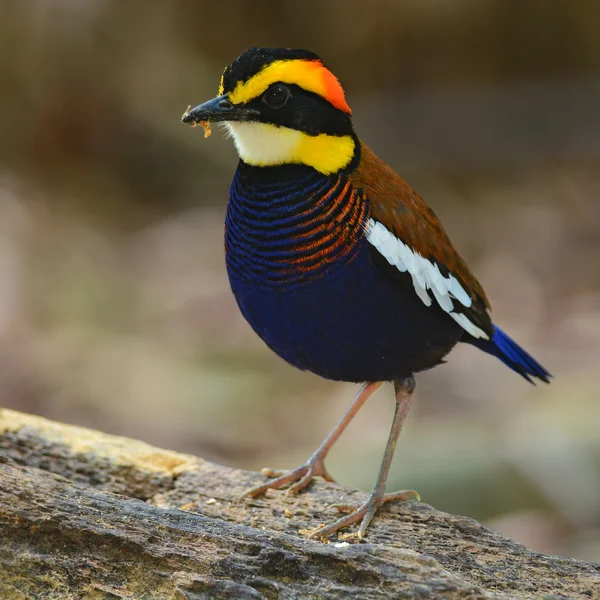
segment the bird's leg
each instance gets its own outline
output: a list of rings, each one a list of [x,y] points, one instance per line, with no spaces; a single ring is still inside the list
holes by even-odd
[[[287,490],[289,494],[295,494],[307,487],[315,476],[321,476],[327,481],[334,481],[333,477],[329,474],[325,466],[324,461],[332,447],[351,421],[373,393],[381,386],[381,382],[372,382],[364,385],[338,422],[320,446],[304,464],[290,471],[284,473],[263,468],[263,475],[275,478],[251,489],[242,494],[239,499],[249,496],[254,497],[263,493],[269,489],[277,489],[293,483]]]
[[[411,376],[403,380],[395,382],[396,403],[394,417],[382,462],[375,485],[367,500],[361,506],[333,505],[341,512],[352,512],[330,524],[319,527],[307,533],[309,538],[324,539],[339,530],[357,522],[362,521],[357,533],[353,537],[363,538],[367,529],[377,510],[384,502],[392,500],[420,500],[418,493],[412,490],[406,490],[389,494],[385,494],[385,486],[396,445],[398,437],[412,403],[415,386],[415,379]]]

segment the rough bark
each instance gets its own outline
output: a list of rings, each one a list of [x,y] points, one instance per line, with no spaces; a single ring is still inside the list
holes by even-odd
[[[345,598],[491,599],[524,598],[600,598],[600,565],[538,554],[494,533],[470,519],[442,513],[423,503],[396,504],[381,511],[362,543],[323,543],[305,540],[297,531],[318,525],[333,516],[327,506],[335,501],[363,500],[364,494],[333,484],[317,483],[299,497],[288,497],[282,492],[270,492],[267,497],[235,504],[232,499],[262,476],[221,466],[193,457],[162,450],[140,443],[5,410],[0,412],[0,598],[170,598],[174,599]]]

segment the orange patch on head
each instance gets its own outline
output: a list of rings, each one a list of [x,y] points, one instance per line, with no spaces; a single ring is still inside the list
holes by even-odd
[[[322,96],[337,108],[349,114],[353,113],[346,101],[344,91],[337,77],[323,65],[321,61],[310,61],[316,63],[317,63],[320,68],[325,92]]]
[[[324,66],[320,60],[293,59],[295,60],[279,60],[268,64],[260,71],[245,82],[239,81],[236,86],[229,94],[230,101],[235,104],[248,102],[258,97],[274,83],[278,82],[297,85],[305,90],[320,95],[338,109],[349,114],[353,113],[346,101],[343,89],[336,76]]]

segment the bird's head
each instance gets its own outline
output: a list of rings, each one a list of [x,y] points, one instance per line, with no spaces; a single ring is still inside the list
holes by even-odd
[[[235,59],[224,71],[219,88],[218,96],[187,111],[182,118],[183,122],[192,124],[203,121],[224,123],[233,138],[239,156],[245,163],[256,166],[270,166],[286,164],[306,164],[325,174],[334,173],[349,166],[358,152],[358,143],[351,123],[351,110],[346,101],[344,91],[336,76],[325,66],[317,55],[305,50],[251,48]]]

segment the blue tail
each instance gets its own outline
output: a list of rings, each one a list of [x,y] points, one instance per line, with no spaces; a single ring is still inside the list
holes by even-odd
[[[530,376],[535,377],[549,384],[552,375],[530,355],[500,329],[495,325],[495,331],[492,340],[487,340],[477,339],[468,341],[482,350],[497,357],[509,367],[513,370],[521,375],[531,383],[534,383]]]

